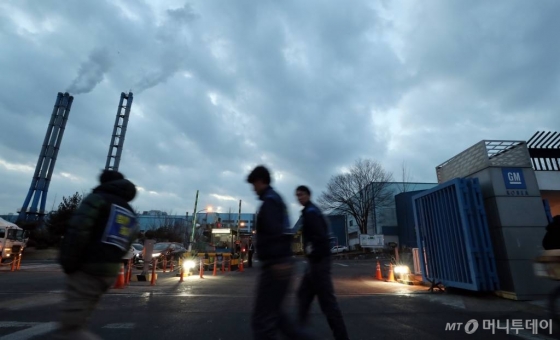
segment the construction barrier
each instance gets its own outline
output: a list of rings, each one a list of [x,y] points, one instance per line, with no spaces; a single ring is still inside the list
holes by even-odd
[[[125,285],[127,285],[130,283],[132,274],[132,268],[133,264],[132,259],[130,259],[127,264],[127,268],[125,276]]]
[[[125,286],[126,285],[125,280],[125,276],[124,263],[121,263],[121,266],[115,283],[113,287],[115,289],[123,289]]]
[[[421,272],[421,267],[419,253],[419,249],[417,248],[412,248],[413,261],[414,267],[414,274],[419,275],[423,272]]]
[[[218,270],[219,265],[221,272],[232,271],[233,268],[241,272],[245,271],[244,270],[244,264],[242,258],[238,258],[234,259],[231,253],[199,253],[197,254],[199,265],[199,272],[200,278],[204,278],[204,271],[208,270],[212,270],[212,275],[216,277]],[[173,269],[173,263],[172,266]]]
[[[14,255],[11,262],[3,263],[2,264],[0,260],[0,266],[10,266],[10,271],[14,272],[12,271],[20,270],[21,264],[22,255],[20,254],[11,254]],[[1,257],[0,259],[1,261]]]
[[[152,286],[154,286],[156,282],[157,278],[156,270],[158,259],[157,261],[157,258],[152,260],[153,261],[152,272],[150,284]]]
[[[183,282],[184,280],[184,273],[183,258],[181,257],[180,256],[178,260],[179,272],[179,278],[180,276],[179,282]]]
[[[20,270],[21,265],[22,255],[21,254],[17,254],[15,258],[14,258],[12,262],[12,266],[11,271]]]
[[[387,280],[385,281],[390,282],[396,282],[394,275],[393,264],[391,263],[389,267],[389,271]]]
[[[383,280],[382,274],[381,271],[380,263],[381,262],[377,261],[376,269],[376,273],[375,278],[378,280]]]
[[[230,253],[223,253],[222,256],[223,256],[222,265],[222,272],[225,272],[225,269],[227,268],[228,271],[231,272],[232,261]],[[226,263],[227,263],[227,267],[226,267]]]

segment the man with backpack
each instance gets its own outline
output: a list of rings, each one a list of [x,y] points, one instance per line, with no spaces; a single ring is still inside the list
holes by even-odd
[[[136,215],[128,202],[132,201],[136,194],[136,186],[117,171],[105,170],[100,177],[100,184],[84,199],[67,224],[63,242],[61,246],[59,261],[66,275],[66,283],[65,300],[62,304],[62,308],[59,320],[59,327],[55,333],[55,337],[62,339],[94,339],[99,338],[87,330],[88,320],[103,294],[114,284],[122,264],[121,258],[126,253],[137,236],[139,230]]]

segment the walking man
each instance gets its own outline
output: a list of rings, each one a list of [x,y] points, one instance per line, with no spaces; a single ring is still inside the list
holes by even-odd
[[[254,246],[252,242],[252,240],[249,240],[247,252],[248,252],[248,268],[251,268],[252,266],[252,262],[254,251]]]
[[[258,214],[256,231],[257,237],[256,247],[261,265],[261,271],[258,281],[256,298],[253,310],[251,322],[254,340],[276,339],[276,333],[279,329],[284,335],[294,339],[313,339],[302,331],[298,329],[294,323],[290,322],[283,310],[282,304],[287,294],[291,282],[293,270],[292,243],[294,234],[291,230],[286,206],[282,198],[270,185],[271,179],[270,172],[263,166],[257,166],[249,175],[247,181],[252,185],[255,192],[263,202]]]
[[[66,283],[65,300],[62,304],[59,326],[54,335],[60,339],[101,339],[87,330],[88,319],[97,305],[101,297],[116,281],[117,276],[122,264],[122,258],[130,247],[138,232],[137,217],[128,202],[132,201],[136,194],[135,185],[118,172],[106,170],[100,175],[100,184],[81,203],[68,222],[60,252],[59,261],[66,275]]]
[[[304,186],[299,186],[296,190],[296,195],[299,202],[303,207],[302,214],[302,233],[305,252],[308,259],[308,264],[298,292],[299,308],[299,320],[304,326],[307,322],[310,307],[316,295],[318,298],[319,304],[322,311],[326,318],[336,340],[345,340],[349,339],[344,321],[335,296],[331,275],[331,256],[328,225],[320,209],[310,201],[311,193],[308,187]]]

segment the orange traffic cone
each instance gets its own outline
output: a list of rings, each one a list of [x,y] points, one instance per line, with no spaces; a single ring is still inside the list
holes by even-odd
[[[394,265],[390,264],[389,272],[387,281],[390,282],[395,282],[395,279],[393,270],[393,266]]]
[[[121,264],[121,267],[115,284],[113,288],[117,289],[121,289],[125,287],[125,279],[124,268],[124,264]]]
[[[217,274],[217,260],[215,256],[214,260],[213,275],[214,276],[218,275]]]
[[[240,257],[239,262],[240,260],[238,268],[240,272],[243,272],[244,271],[243,264],[243,258]]]
[[[381,262],[377,261],[376,272],[376,276],[374,277],[378,280],[383,280],[382,274],[381,271],[380,263]]]

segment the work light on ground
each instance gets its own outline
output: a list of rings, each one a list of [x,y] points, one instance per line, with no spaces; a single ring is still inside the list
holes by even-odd
[[[410,272],[410,270],[408,266],[404,265],[396,265],[394,269],[394,273],[399,275],[400,279],[403,280],[405,275],[409,274]]]
[[[193,260],[187,260],[183,262],[183,268],[186,273],[190,272],[190,270],[195,268],[196,264],[197,263]]]

